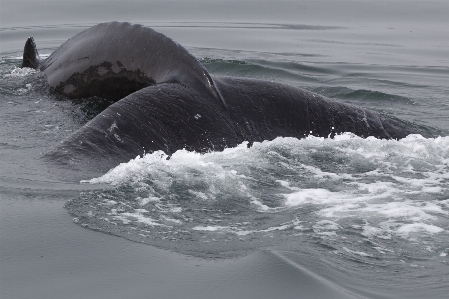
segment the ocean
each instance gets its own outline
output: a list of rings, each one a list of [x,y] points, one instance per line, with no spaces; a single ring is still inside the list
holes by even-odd
[[[156,1],[61,1],[1,0],[0,12],[0,298],[394,298],[447,298],[449,285],[449,2],[444,0],[418,1],[397,0],[279,1],[253,0],[230,1],[180,0]],[[96,24],[115,20],[142,24],[163,33],[185,47],[214,75],[262,79],[292,85],[332,98],[336,101],[370,109],[411,124],[434,137],[411,135],[401,140],[364,139],[347,132],[332,139],[309,136],[303,139],[283,138],[202,154],[179,149],[170,158],[163,152],[147,153],[104,173],[88,170],[72,171],[48,163],[40,157],[99,113],[104,106],[90,102],[69,100],[51,90],[40,72],[21,67],[24,42],[33,35],[42,58],[48,56],[67,39]]]

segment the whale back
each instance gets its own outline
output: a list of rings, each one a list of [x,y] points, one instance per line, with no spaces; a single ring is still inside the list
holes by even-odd
[[[140,155],[161,150],[169,155],[181,149],[198,152],[219,151],[229,147],[234,147],[246,141],[250,144],[280,137],[290,137],[301,138],[311,135],[323,137],[330,137],[343,132],[350,132],[363,137],[373,136],[381,139],[402,138],[410,134],[422,132],[406,124],[378,114],[372,111],[343,104],[304,90],[282,84],[251,79],[222,77],[215,77],[215,81],[228,105],[227,110],[210,100],[209,96],[181,84],[163,84],[142,89],[111,105],[88,123],[45,155],[47,159],[79,169],[91,168],[106,171],[122,162],[126,162]]]
[[[232,123],[239,127],[244,140],[251,142],[261,142],[265,140],[272,140],[278,137],[290,137],[301,138],[311,135],[319,137],[331,137],[345,132],[349,132],[364,138],[371,136],[381,139],[399,139],[404,138],[410,134],[419,134],[427,136],[427,134],[409,124],[391,118],[370,110],[335,101],[320,95],[296,87],[274,82],[267,82],[262,80],[225,77],[216,77],[215,82],[219,87],[229,107],[228,112]]]
[[[70,98],[78,98],[99,97],[110,100],[116,101],[131,93],[151,85],[163,83],[178,83],[208,92],[214,98],[219,100],[220,96],[211,77],[202,64],[183,47],[164,35],[144,26],[118,22],[111,22],[97,25],[85,30],[68,40],[38,66],[47,77],[49,85],[58,92]]]
[[[214,150],[223,150],[245,141],[239,130],[230,119],[226,109],[214,103],[208,95],[181,84],[173,83],[147,87],[132,94],[111,105],[69,137],[44,155],[45,159],[80,170],[85,169],[91,169],[104,172],[122,162],[126,162],[140,155],[157,151],[162,151],[170,155],[181,149],[200,152],[206,152]]]

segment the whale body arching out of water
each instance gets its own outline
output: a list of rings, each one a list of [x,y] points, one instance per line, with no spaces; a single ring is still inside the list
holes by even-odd
[[[283,137],[301,138],[309,135],[328,137],[344,132],[351,132],[362,137],[373,136],[377,138],[400,139],[410,134],[423,134],[419,130],[405,123],[379,114],[373,111],[340,103],[317,94],[283,84],[250,79],[211,76],[200,62],[184,48],[164,35],[144,26],[118,22],[111,22],[97,25],[85,30],[65,42],[45,60],[40,59],[33,38],[29,38],[25,45],[22,66],[38,69],[45,75],[50,86],[57,92],[70,98],[102,98],[115,102],[46,154],[46,159],[79,168],[90,166],[103,171],[143,154],[161,150],[170,155],[180,149],[202,152],[220,150],[238,145],[245,141],[251,143]]]

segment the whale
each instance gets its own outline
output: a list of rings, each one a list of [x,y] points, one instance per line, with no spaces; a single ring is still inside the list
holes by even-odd
[[[303,138],[309,136],[331,138],[344,132],[349,132],[364,138],[372,136],[381,139],[400,139],[412,134],[426,135],[415,126],[365,108],[349,105],[300,88],[280,83],[248,78],[239,78],[211,75],[200,62],[183,47],[164,35],[144,26],[119,22],[110,22],[96,25],[81,32],[64,43],[44,60],[40,58],[33,37],[28,38],[25,44],[22,67],[38,68],[46,77],[49,85],[56,92],[72,99],[84,98],[94,102],[101,98],[112,103],[82,127],[46,153],[43,159],[77,169],[89,167],[105,172],[121,163],[145,154],[160,151],[170,155],[181,149],[203,153],[213,151],[220,151],[247,142],[250,147],[253,143],[283,137]]]

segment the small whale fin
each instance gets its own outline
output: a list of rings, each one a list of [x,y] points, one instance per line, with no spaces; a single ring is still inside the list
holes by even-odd
[[[38,69],[40,65],[40,59],[33,37],[29,37],[26,42],[25,45],[23,54],[23,58],[22,67],[27,67],[35,69]]]

